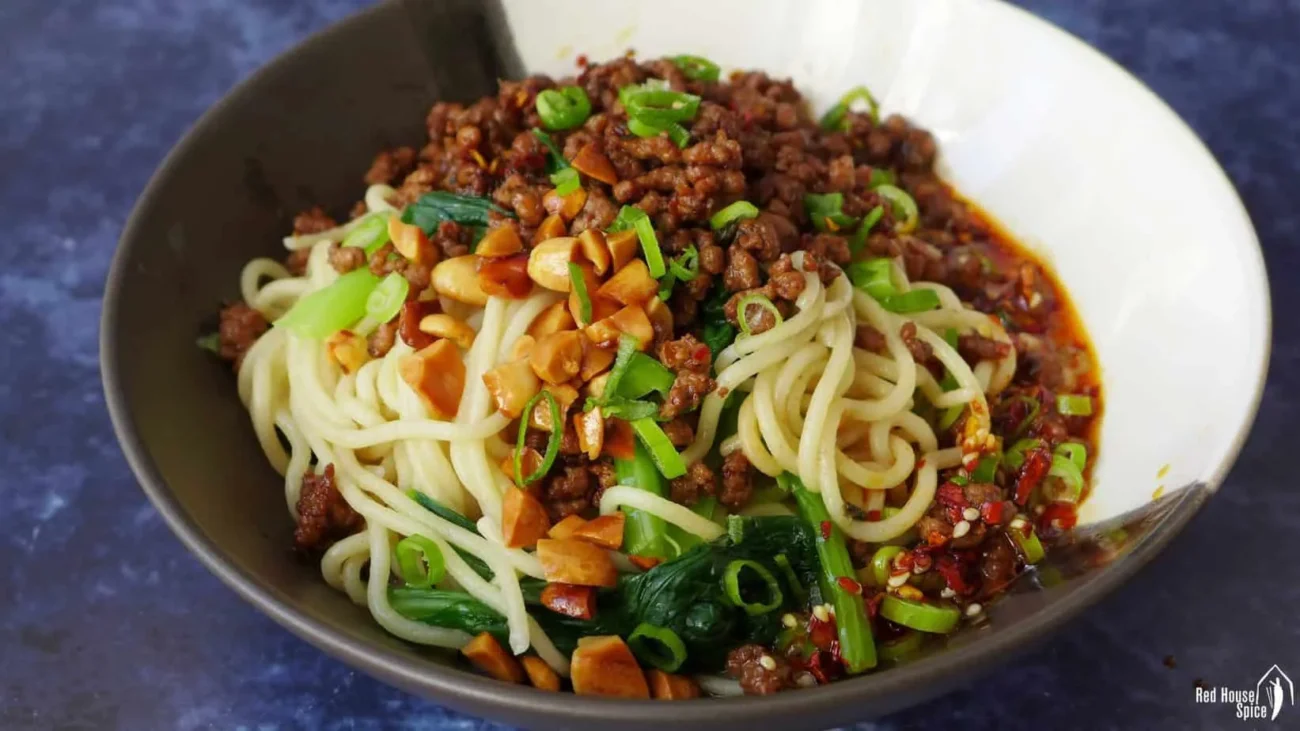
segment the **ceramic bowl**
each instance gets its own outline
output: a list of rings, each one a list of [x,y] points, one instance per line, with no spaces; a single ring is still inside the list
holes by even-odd
[[[1058,29],[1008,5],[981,0],[764,2],[677,0],[637,3],[510,0],[503,2],[408,2],[377,5],[309,39],[246,81],[203,117],[168,157],[143,193],[123,234],[107,287],[101,338],[105,388],[119,438],[145,490],[179,536],[217,576],[284,626],[337,657],[394,684],[472,713],[533,727],[644,728],[825,727],[880,714],[939,693],[1047,634],[1124,581],[1162,548],[1219,485],[1245,438],[1261,395],[1270,339],[1267,282],[1255,233],[1231,185],[1197,137],[1157,97],[1105,57]],[[460,670],[451,656],[417,649],[386,635],[364,611],[324,584],[315,566],[295,560],[279,478],[263,459],[227,369],[193,346],[220,302],[236,296],[239,268],[249,257],[274,254],[293,212],[318,203],[341,212],[360,195],[359,177],[378,148],[422,140],[424,112],[436,98],[472,99],[495,90],[495,79],[529,73],[572,74],[577,54],[603,59],[631,48],[643,57],[684,52],[703,54],[729,68],[758,68],[793,79],[819,110],[859,83],[872,87],[886,111],[904,114],[938,135],[943,175],[1054,265],[1079,308],[1101,361],[1106,403],[1095,482],[1072,545],[1020,582],[980,628],[957,634],[946,647],[896,668],[824,687],[763,698],[712,699],[672,704],[602,700],[509,686]]]

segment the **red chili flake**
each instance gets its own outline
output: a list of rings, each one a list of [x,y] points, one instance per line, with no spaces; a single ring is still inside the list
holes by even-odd
[[[878,614],[879,608],[885,596],[885,592],[879,592],[865,602],[869,618],[874,620]]]
[[[928,553],[918,550],[910,554],[913,566],[923,572],[927,571],[933,566],[933,559]]]
[[[579,54],[576,60],[577,66],[583,68],[587,67],[589,64],[589,60],[586,54]]]
[[[970,505],[961,486],[951,482],[946,482],[937,489],[935,499],[936,502],[946,507],[952,507],[963,509]]]
[[[915,558],[910,552],[905,552],[898,555],[894,560],[895,563],[898,568],[903,571],[910,571],[913,566]]]
[[[1034,489],[1043,480],[1050,468],[1051,460],[1050,454],[1045,448],[1031,449],[1025,453],[1025,460],[1016,479],[1015,496],[1015,502],[1019,505],[1025,505]]]
[[[829,521],[822,521],[820,524],[820,530],[823,540],[831,540],[833,524]]]
[[[702,345],[694,351],[692,355],[692,358],[697,361],[702,361],[703,363],[707,363],[711,361],[711,352],[707,345]]]
[[[926,463],[926,459],[923,457],[916,461],[915,465],[916,469],[920,469],[924,467]]]
[[[812,616],[809,621],[808,628],[808,639],[814,646],[821,650],[825,650],[831,648],[831,643],[835,642],[837,634],[836,628],[833,621],[829,621],[823,622]]]
[[[967,594],[973,591],[974,587],[969,584],[963,575],[962,567],[955,557],[948,553],[939,557],[935,568],[944,578],[949,588],[960,594]]]
[[[1050,538],[1058,535],[1074,527],[1078,518],[1074,504],[1059,502],[1054,502],[1046,506],[1038,521],[1038,531],[1040,535]]]
[[[862,586],[856,581],[848,577],[838,577],[837,581],[840,587],[846,591],[853,594],[861,594],[862,590]]]
[[[1005,502],[1000,501],[985,503],[981,508],[981,519],[986,523],[993,525],[997,525],[1001,523],[1005,513]]]
[[[867,519],[871,521],[879,521],[882,516],[882,511],[878,510],[871,510],[866,513]]]

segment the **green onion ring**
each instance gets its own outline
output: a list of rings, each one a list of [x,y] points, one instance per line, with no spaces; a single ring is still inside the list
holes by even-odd
[[[743,609],[749,616],[759,616],[776,610],[782,605],[783,596],[777,581],[768,569],[756,561],[745,559],[731,561],[725,569],[723,579],[726,596],[736,607]],[[746,602],[741,594],[740,575],[745,570],[752,571],[767,586],[767,601],[755,602]]]
[[[543,389],[531,398],[522,411],[520,417],[520,424],[513,457],[515,483],[521,488],[545,475],[554,463],[558,455],[563,431],[563,425],[558,403],[553,395],[547,390]],[[531,474],[523,476],[522,458],[525,448],[526,435],[532,412],[538,401],[544,398],[550,407],[552,429],[541,465]]]

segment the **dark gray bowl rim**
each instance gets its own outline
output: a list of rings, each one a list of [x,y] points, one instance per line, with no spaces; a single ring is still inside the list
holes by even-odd
[[[128,462],[141,487],[181,542],[220,580],[283,627],[335,657],[378,678],[457,707],[497,708],[512,717],[534,716],[547,723],[645,722],[697,724],[725,720],[726,726],[817,718],[831,708],[861,707],[876,712],[894,710],[946,691],[1004,661],[1040,640],[1116,589],[1163,550],[1199,509],[1206,499],[1182,500],[1150,535],[1071,595],[995,633],[893,669],[819,687],[764,697],[741,697],[666,704],[653,701],[629,701],[550,693],[506,684],[462,670],[422,662],[344,634],[305,615],[227,559],[222,548],[210,540],[187,515],[160,474],[133,420],[119,373],[120,353],[114,338],[126,268],[139,241],[143,212],[161,189],[172,165],[196,145],[202,131],[218,123],[222,110],[236,98],[249,94],[263,76],[289,56],[346,35],[353,22],[386,9],[381,3],[351,15],[307,37],[239,83],[196,122],[166,156],[145,187],[125,225],[107,277],[101,322],[100,349],[102,380],[112,424]],[[1219,486],[1242,449],[1261,402],[1269,358],[1267,343],[1259,367],[1252,403],[1224,459],[1204,483],[1212,491]],[[1185,122],[1137,78],[1078,38],[1027,11],[1007,5],[1117,69],[1145,91],[1191,134],[1232,190],[1231,183],[1210,152]],[[1265,332],[1272,332],[1267,278],[1260,284],[1265,303]],[[1248,222],[1244,207],[1234,192],[1235,202]],[[1263,256],[1256,238],[1255,251],[1262,264]]]

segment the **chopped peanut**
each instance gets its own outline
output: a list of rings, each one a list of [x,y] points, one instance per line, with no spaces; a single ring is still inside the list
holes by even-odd
[[[526,358],[521,358],[502,364],[484,373],[482,378],[498,410],[512,419],[519,417],[529,400],[533,398],[541,388],[541,383]]]
[[[534,246],[549,239],[564,236],[567,232],[567,224],[559,214],[553,214],[546,217],[534,232],[533,241]]]
[[[637,233],[632,229],[606,235],[606,243],[611,255],[611,263],[614,270],[620,270],[634,259],[639,248],[639,239]]]
[[[523,243],[515,224],[505,224],[488,230],[480,240],[474,250],[476,254],[482,257],[498,257],[512,255],[523,251]]]
[[[583,355],[578,376],[581,381],[586,382],[609,369],[617,356],[613,349],[598,347],[583,333]]]
[[[701,690],[697,682],[686,676],[670,674],[656,669],[650,669],[647,674],[652,698],[659,700],[677,700],[699,698],[701,694]]]
[[[545,386],[544,390],[549,391],[556,400],[559,407],[562,425],[566,414],[579,395],[576,389],[569,385],[563,384],[549,385]],[[542,431],[551,432],[553,427],[552,418],[549,407],[542,401],[531,411],[529,425]]]
[[[434,419],[450,419],[457,413],[465,384],[465,367],[458,349],[451,340],[441,339],[420,350],[402,357],[398,365],[400,375],[422,400]]]
[[[603,394],[605,386],[609,378],[609,373],[605,372],[588,380],[585,387],[586,394],[593,398],[600,398]]]
[[[562,519],[551,527],[547,534],[551,539],[563,539],[571,537],[576,530],[587,522],[584,518],[576,514],[572,514]]]
[[[420,264],[438,262],[438,251],[432,244],[425,233],[420,227],[402,222],[399,216],[394,215],[388,219],[388,232],[395,249],[408,260]]]
[[[554,188],[543,195],[543,205],[548,214],[557,214],[565,221],[572,221],[585,205],[587,198],[587,191],[581,187],[566,196],[559,196]]]
[[[578,237],[581,253],[592,265],[598,275],[604,275],[610,268],[611,260],[604,233],[597,229],[585,229]]]
[[[617,173],[609,159],[600,148],[598,142],[590,142],[581,149],[570,163],[572,167],[587,176],[612,186],[618,182]]]
[[[508,488],[503,499],[502,524],[503,539],[508,548],[530,547],[546,535],[550,525],[546,510],[538,500],[523,489]]]
[[[600,295],[614,300],[625,305],[640,304],[652,299],[657,299],[658,283],[650,275],[647,265],[641,259],[633,259],[597,290]]]
[[[487,304],[488,295],[481,287],[478,280],[479,257],[471,254],[452,258],[439,262],[434,268],[431,275],[431,284],[438,294],[460,303],[482,307]]]
[[[657,340],[668,340],[673,338],[674,318],[671,310],[666,303],[657,296],[653,296],[642,305],[651,324]]]
[[[342,330],[329,337],[326,341],[329,358],[339,365],[346,374],[354,373],[369,361],[366,339],[348,330]]]
[[[604,443],[604,453],[616,459],[633,459],[635,455],[635,436],[630,423],[621,419],[611,418],[606,420],[606,433]]]
[[[616,550],[622,546],[626,515],[621,512],[616,512],[609,515],[601,515],[589,521],[574,532],[573,538],[586,541],[607,549]]]
[[[532,292],[533,283],[527,271],[529,256],[521,253],[503,257],[482,259],[477,273],[477,280],[480,288],[487,294],[510,299],[524,299]]]
[[[427,334],[450,339],[456,343],[460,348],[467,350],[472,346],[475,336],[475,331],[462,321],[450,315],[439,313],[424,316],[419,323],[419,330]]]
[[[544,381],[553,385],[567,382],[579,373],[583,355],[583,344],[580,334],[573,330],[566,330],[539,337],[529,356],[529,362],[536,375]]]
[[[638,339],[639,343],[639,349],[643,351],[648,349],[652,343],[654,336],[653,328],[645,312],[639,305],[629,305],[610,317],[619,331]]]
[[[629,555],[628,558],[629,562],[643,571],[647,571],[653,568],[663,561],[661,558],[651,556]]]
[[[536,555],[542,566],[544,576],[547,581],[588,586],[612,587],[617,584],[618,574],[611,558],[605,550],[593,544],[571,538],[558,539],[538,539],[536,546]]]
[[[571,677],[575,694],[594,695],[640,699],[648,699],[650,695],[646,679],[627,644],[619,636],[599,636],[581,638],[572,656]]]
[[[554,612],[577,619],[589,620],[594,616],[596,600],[595,591],[592,587],[558,583],[549,583],[544,588],[540,597],[541,604]]]
[[[552,669],[539,657],[530,655],[519,659],[531,684],[540,690],[555,692],[560,691],[560,679],[557,673]]]
[[[461,649],[461,653],[478,669],[498,680],[518,684],[524,681],[523,668],[513,656],[507,653],[490,633],[484,632],[474,638]]]
[[[512,482],[519,482],[525,477],[530,476],[540,468],[544,457],[536,450],[531,447],[526,447],[520,455],[520,466],[523,474],[517,476],[514,467],[513,453],[506,456],[500,464],[500,468]]]
[[[576,413],[574,417],[575,430],[581,450],[593,461],[598,458],[603,447],[605,427],[603,415],[600,408],[593,408],[589,411]]]
[[[557,292],[569,292],[571,288],[570,274],[568,265],[576,259],[578,251],[578,243],[575,237],[562,236],[545,240],[535,246],[530,253],[527,268],[528,276],[540,286]]]
[[[536,343],[536,339],[531,334],[526,334],[519,337],[512,346],[509,354],[510,358],[514,360],[527,358]]]
[[[539,338],[545,335],[559,331],[572,330],[576,329],[576,324],[565,302],[559,301],[549,306],[538,315],[529,326],[527,333],[535,338]]]

